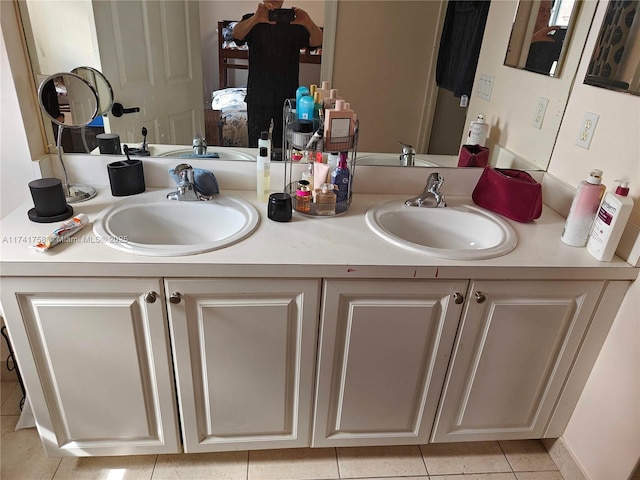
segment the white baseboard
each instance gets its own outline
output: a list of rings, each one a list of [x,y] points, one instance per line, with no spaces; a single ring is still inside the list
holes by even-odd
[[[561,436],[560,438],[554,439],[542,439],[542,442],[549,454],[561,473],[564,480],[590,480],[588,476],[581,467],[579,463],[571,451],[567,446]]]

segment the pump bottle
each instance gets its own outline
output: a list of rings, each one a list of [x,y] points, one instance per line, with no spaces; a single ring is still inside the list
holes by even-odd
[[[629,189],[629,182],[625,180],[615,180],[621,184],[616,188],[615,193],[607,192],[600,206],[587,243],[587,249],[592,256],[600,261],[611,261],[614,255],[632,210],[634,202],[628,195]]]
[[[486,140],[488,135],[489,125],[486,123],[484,114],[478,114],[476,120],[470,124],[470,127],[468,137],[466,144],[473,145],[479,144],[477,145],[485,146]]]
[[[592,225],[605,190],[605,185],[601,184],[602,174],[602,170],[594,170],[589,173],[588,178],[579,184],[569,212],[561,238],[564,243],[571,246],[582,247],[586,245]]]

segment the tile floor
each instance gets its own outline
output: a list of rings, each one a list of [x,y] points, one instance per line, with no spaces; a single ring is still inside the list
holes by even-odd
[[[413,446],[300,449],[230,452],[222,453],[131,456],[125,457],[49,458],[45,456],[35,429],[14,430],[19,416],[19,401],[21,394],[18,382],[2,382],[0,388],[1,400],[1,462],[0,479],[5,480],[178,480],[218,480],[223,479],[236,480],[312,480],[354,478],[363,479],[384,478],[394,480],[564,480],[556,466],[539,441],[476,442],[470,443],[418,445]]]

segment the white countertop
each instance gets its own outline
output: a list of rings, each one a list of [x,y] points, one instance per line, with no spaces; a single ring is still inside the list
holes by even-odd
[[[159,276],[166,277],[280,277],[386,278],[569,279],[635,279],[639,271],[616,256],[612,262],[598,262],[583,248],[570,247],[559,241],[565,219],[546,205],[540,218],[528,224],[509,221],[518,236],[518,246],[509,254],[489,260],[461,261],[441,259],[406,251],[388,243],[370,231],[365,222],[364,215],[369,207],[381,201],[409,198],[405,195],[354,194],[350,211],[336,217],[314,218],[294,214],[291,222],[280,223],[269,220],[266,215],[266,203],[257,202],[255,191],[222,191],[226,194],[242,198],[255,205],[261,217],[259,226],[251,236],[237,244],[204,254],[174,257],[152,257],[129,254],[98,243],[90,224],[85,227],[69,241],[56,246],[44,254],[28,248],[34,238],[48,235],[60,223],[44,224],[30,222],[26,212],[34,206],[29,202],[0,221],[0,272],[2,276],[90,276],[131,277]],[[102,188],[94,199],[73,205],[75,213],[86,213],[92,222],[104,208],[124,197],[112,197],[108,188]]]

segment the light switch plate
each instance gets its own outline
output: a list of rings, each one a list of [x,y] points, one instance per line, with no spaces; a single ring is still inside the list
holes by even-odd
[[[589,150],[592,139],[599,117],[599,115],[594,113],[589,112],[585,112],[579,129],[578,136],[576,140],[576,145]]]
[[[485,100],[489,101],[491,98],[492,90],[495,79],[495,76],[487,74],[481,73],[478,78],[478,84],[476,88],[476,96]]]
[[[548,105],[549,99],[543,97],[539,97],[536,106],[532,123],[532,126],[538,129],[541,129],[544,118],[546,111]]]

